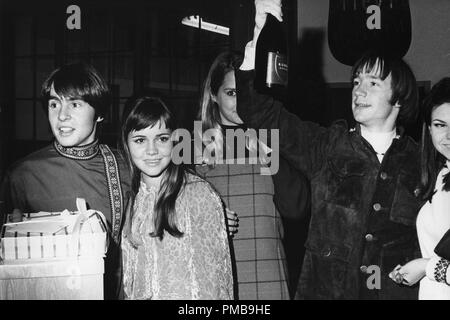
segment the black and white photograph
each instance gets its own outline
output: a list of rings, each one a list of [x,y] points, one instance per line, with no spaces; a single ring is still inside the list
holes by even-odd
[[[303,305],[295,300],[450,300],[450,0],[0,0],[0,300],[164,300],[172,303],[158,305],[170,318],[191,319],[251,317],[266,319]]]

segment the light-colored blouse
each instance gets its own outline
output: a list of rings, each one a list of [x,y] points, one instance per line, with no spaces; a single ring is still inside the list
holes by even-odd
[[[180,238],[175,237],[164,231],[162,242],[159,238],[148,235],[154,230],[154,209],[157,193],[156,188],[148,188],[142,181],[134,205],[134,214],[131,231],[134,238],[143,243],[135,248],[126,236],[122,235],[123,282],[126,299],[149,299],[160,300],[233,299],[233,282],[230,253],[227,236],[223,207],[220,199],[207,182],[191,174],[187,174],[187,181],[176,202],[176,225],[180,231],[184,233]]]
[[[418,236],[422,257],[430,259],[426,268],[426,276],[420,281],[419,300],[427,300],[431,299],[435,300],[450,300],[450,286],[443,282],[437,282],[434,273],[441,258],[437,256],[434,250],[436,246],[447,230],[450,230],[450,192],[443,190],[443,176],[449,172],[448,168],[444,167],[439,174],[437,178],[435,190],[431,203],[428,201],[421,209],[418,215],[417,222],[417,228]],[[448,268],[446,276],[448,282],[450,279],[450,268]],[[450,164],[447,161],[447,167]]]

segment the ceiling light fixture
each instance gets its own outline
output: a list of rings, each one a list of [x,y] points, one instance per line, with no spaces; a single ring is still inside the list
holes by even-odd
[[[182,24],[193,27],[198,28],[202,28],[200,29],[205,30],[222,34],[229,36],[229,28],[211,23],[203,21],[202,17],[201,19],[198,15],[196,16],[192,16],[186,17],[182,19]]]

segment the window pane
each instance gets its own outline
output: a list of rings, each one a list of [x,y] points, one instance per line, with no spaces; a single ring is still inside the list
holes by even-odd
[[[65,56],[65,64],[75,63],[82,62],[90,63],[90,59],[88,55],[86,54],[70,54]]]
[[[119,96],[122,97],[128,97],[132,95],[133,89],[133,80],[127,79],[117,79],[116,77],[115,84],[119,86]]]
[[[16,100],[15,113],[15,133],[16,139],[29,140],[33,139],[33,101],[24,101]]]
[[[185,91],[199,91],[199,83],[204,79],[199,80],[199,65],[198,61],[194,58],[189,58],[187,59],[179,59],[176,64],[172,71],[172,77],[174,84],[174,89]]]
[[[180,122],[180,126],[187,129],[192,132],[194,124],[193,122],[196,118],[198,112],[199,106],[198,98],[196,94],[192,95],[188,95],[185,93],[180,93],[177,97],[177,91],[172,96],[169,102],[173,109],[173,111],[177,116]]]
[[[80,31],[76,29],[72,30],[65,29],[66,39],[67,52],[72,53],[78,53],[87,51],[87,49],[85,43],[85,39],[87,39],[85,30],[88,29],[82,27]]]
[[[49,141],[53,139],[53,135],[49,126],[47,110],[43,108],[42,104],[39,102],[37,103],[36,104],[36,140],[42,140]]]
[[[115,18],[117,19],[114,21],[114,46],[115,50],[122,51],[132,51],[134,48],[134,29],[133,20],[128,16],[123,15]]]
[[[101,55],[103,56],[93,56],[91,59],[91,63],[95,69],[99,72],[104,79],[108,82],[109,77],[108,58],[109,57],[105,56]]]
[[[50,74],[55,68],[53,59],[39,59],[37,60],[36,71],[36,97],[40,97],[40,94],[43,82],[45,81]]]
[[[120,117],[122,110],[121,104],[121,100],[119,99],[113,99],[109,111],[108,119],[109,117],[109,122],[111,125],[112,133],[114,134],[118,134],[120,127]]]
[[[124,119],[123,118],[123,114],[126,102],[129,100],[127,99],[120,99],[119,106],[119,115],[118,113],[119,124],[121,124]]]
[[[198,33],[197,29],[189,26],[181,25],[176,27],[174,34],[175,40],[174,39],[175,46],[174,50],[177,57],[188,57],[194,55],[195,49],[198,45]]]
[[[145,35],[146,47],[149,48],[153,55],[162,56],[169,56],[170,52],[169,45],[170,38],[169,31],[169,26],[167,22],[168,13],[164,12],[162,13],[153,12],[148,15],[148,20],[146,26],[146,33]]]
[[[109,40],[108,27],[109,23],[107,15],[101,12],[90,12],[89,17],[90,17],[89,22],[89,49],[92,51],[104,51],[108,50],[108,38]]]
[[[37,49],[37,54],[54,54],[55,50],[55,26],[54,22],[56,18],[51,16],[47,16],[45,17],[40,17],[37,21],[37,46],[36,51]]]
[[[150,61],[148,62],[149,70],[147,71],[148,81],[146,85],[151,88],[158,89],[169,89],[170,73],[170,59],[168,58],[152,57]]]
[[[15,49],[16,55],[31,55],[31,43],[32,17],[24,17],[20,16],[15,19]]]
[[[32,65],[31,58],[16,58],[15,78],[15,82],[16,98],[33,98],[33,80]]]
[[[133,89],[133,59],[131,55],[118,55],[115,57],[114,78],[114,84],[119,85],[119,93],[120,97],[128,97],[132,95]]]

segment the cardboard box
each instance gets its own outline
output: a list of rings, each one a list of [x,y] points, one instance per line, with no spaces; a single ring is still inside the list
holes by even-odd
[[[87,210],[85,200],[77,197],[77,212],[64,211],[55,213],[43,212],[24,214],[23,221],[14,223],[7,223],[3,225],[1,233],[0,254],[0,300],[19,300],[92,299],[103,299],[103,285],[104,263],[103,258],[107,250],[106,222],[102,213],[94,210]]]
[[[5,264],[14,263],[20,263],[26,260],[41,259],[57,259],[83,257],[103,257],[107,250],[107,237],[105,224],[102,220],[102,214],[90,209],[80,220],[81,214],[74,212],[65,214],[43,213],[44,212],[25,214],[26,220],[19,223],[10,223],[6,224],[2,227],[0,248],[0,257]]]
[[[102,300],[104,296],[103,289],[103,284],[104,262],[102,257],[95,257],[97,258],[54,260],[46,261],[41,260],[37,262],[31,260],[26,263],[18,264],[0,265],[0,300]]]

